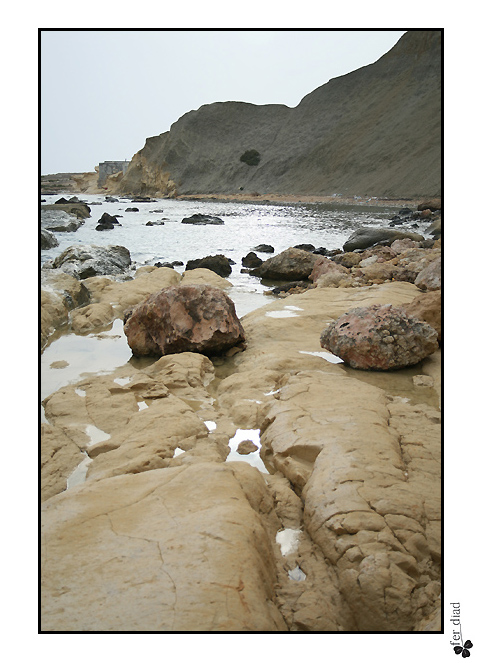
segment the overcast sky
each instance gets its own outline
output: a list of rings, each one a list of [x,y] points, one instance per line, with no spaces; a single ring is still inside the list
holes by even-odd
[[[332,78],[343,75],[377,60],[393,46],[403,34],[404,30],[338,30],[334,31],[264,30],[191,31],[179,30],[130,31],[126,30],[46,30],[41,32],[41,174],[92,171],[100,161],[130,159],[144,144],[146,138],[167,131],[174,122],[186,112],[217,101],[241,101],[259,104],[277,103],[293,107],[306,95]]]

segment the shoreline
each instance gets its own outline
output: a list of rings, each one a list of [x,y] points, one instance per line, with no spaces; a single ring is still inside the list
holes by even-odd
[[[285,204],[302,203],[319,203],[330,204],[371,206],[384,207],[402,207],[410,205],[416,206],[429,199],[429,197],[423,198],[388,198],[324,195],[270,194],[246,194],[182,194],[178,195],[173,199],[186,201],[193,200],[208,201],[231,202],[250,203],[255,202],[259,203],[264,202]]]

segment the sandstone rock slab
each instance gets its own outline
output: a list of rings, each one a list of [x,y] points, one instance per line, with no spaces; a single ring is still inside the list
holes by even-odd
[[[213,463],[201,463],[196,466],[163,469],[88,483],[51,499],[44,504],[42,520],[42,631],[283,631],[288,629],[274,602],[275,577],[272,546],[259,515],[250,505],[245,492],[267,491],[259,474],[254,468],[250,478],[254,489],[245,491],[230,466]]]

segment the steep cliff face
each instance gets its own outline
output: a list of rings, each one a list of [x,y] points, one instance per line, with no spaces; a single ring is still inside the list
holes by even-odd
[[[333,193],[395,197],[440,196],[441,180],[441,33],[437,31],[408,31],[389,52],[373,64],[332,80],[309,94],[294,108],[278,105],[259,106],[240,102],[225,102],[206,105],[181,117],[165,134],[147,139],[145,147],[136,154],[120,186],[123,193],[156,194],[236,193],[240,191],[267,193],[329,195]],[[259,165],[249,165],[239,160],[243,153],[251,148],[260,154]]]

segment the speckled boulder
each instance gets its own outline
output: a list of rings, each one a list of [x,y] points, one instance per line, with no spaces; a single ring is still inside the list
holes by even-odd
[[[322,333],[320,339],[321,346],[342,359],[353,368],[368,370],[388,370],[401,368],[415,364],[431,354],[438,349],[438,334],[430,325],[406,314],[403,309],[387,304],[354,308],[329,325]]]
[[[135,356],[153,355],[158,356],[183,352],[198,352],[209,356],[221,354],[230,348],[245,341],[245,333],[236,313],[234,303],[221,289],[207,285],[181,285],[168,287],[150,296],[125,314],[124,329],[129,346]]]

